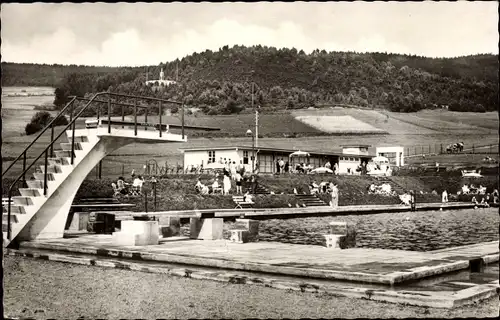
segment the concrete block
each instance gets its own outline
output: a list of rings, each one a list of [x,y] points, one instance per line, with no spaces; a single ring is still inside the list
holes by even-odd
[[[89,222],[89,218],[90,212],[75,212],[74,211],[72,220],[68,230],[76,231],[87,230]]]
[[[347,222],[335,221],[329,223],[330,229],[329,227],[330,234],[347,234]]]
[[[176,217],[164,217],[160,216],[158,221],[159,223],[159,232],[162,237],[169,237],[176,236],[180,235],[180,218]]]
[[[231,234],[230,240],[231,242],[240,243],[245,243],[249,242],[249,233],[247,230],[241,229],[232,229],[234,230],[230,230]]]
[[[233,228],[236,229],[240,229],[247,230],[249,234],[248,235],[248,241],[251,242],[258,241],[259,237],[259,221],[255,220],[247,219],[236,219],[236,222]]]
[[[202,222],[200,218],[190,218],[190,238],[193,239],[198,239],[199,234],[201,230],[202,224]]]
[[[212,218],[208,219],[202,219],[201,222],[201,229],[199,233],[197,238],[199,239],[208,240],[222,240],[223,238],[223,219],[221,218]]]
[[[346,237],[345,235],[333,234],[326,234],[328,235],[324,235],[324,236],[326,240],[326,247],[332,249],[345,249],[345,245]]]
[[[113,243],[117,245],[136,246],[157,245],[159,241],[158,221],[141,221],[133,220],[131,221],[122,221],[122,228],[120,232],[113,232]]]
[[[329,227],[330,225],[330,230],[329,234],[336,235],[342,235],[346,236],[345,243],[345,247],[348,248],[354,248],[356,245],[356,230],[355,225],[345,222],[337,221],[333,221],[335,222],[330,222]]]
[[[179,217],[163,216],[159,216],[158,218],[158,222],[160,226],[180,226],[180,219]]]

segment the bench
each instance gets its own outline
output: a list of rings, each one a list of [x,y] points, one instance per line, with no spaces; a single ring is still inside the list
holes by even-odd
[[[255,203],[252,201],[249,202],[244,200],[244,196],[233,196],[232,198],[236,205],[235,209],[239,208],[242,209],[244,208],[242,207],[253,207],[251,206]]]

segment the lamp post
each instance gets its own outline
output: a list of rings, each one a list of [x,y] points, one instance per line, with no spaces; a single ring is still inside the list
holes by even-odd
[[[251,136],[252,138],[252,173],[254,173],[255,169],[255,136],[251,130],[249,128],[246,132],[247,137],[248,136]]]
[[[157,181],[156,177],[152,177],[151,182],[153,185],[154,202],[154,212],[158,211],[157,210],[157,191],[156,187]]]

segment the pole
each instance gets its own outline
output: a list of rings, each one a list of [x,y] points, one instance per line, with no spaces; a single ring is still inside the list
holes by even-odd
[[[252,135],[252,173],[256,172],[255,171],[255,160],[256,162],[255,153],[255,137],[256,136]]]
[[[184,121],[185,109],[184,111],[185,107],[183,102],[182,105],[182,111],[181,109],[182,113],[181,115],[182,119],[182,138],[183,140],[185,135],[184,128]]]
[[[257,148],[258,146],[258,126],[259,114],[257,108],[255,111],[255,144]]]
[[[155,177],[154,176],[152,181],[153,183],[154,200],[154,210],[156,213],[157,209],[157,192],[156,185],[157,181]]]

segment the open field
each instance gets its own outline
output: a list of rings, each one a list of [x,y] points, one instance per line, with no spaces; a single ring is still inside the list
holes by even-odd
[[[342,144],[368,144],[374,146],[402,146],[410,149],[410,155],[417,153],[420,148],[424,154],[431,147],[434,151],[451,143],[463,141],[467,150],[470,146],[498,145],[498,113],[460,113],[441,110],[427,110],[411,114],[406,114],[364,109],[340,108],[336,107],[331,109],[317,109],[297,110],[273,114],[260,114],[259,123],[259,146],[310,151],[339,151]],[[133,168],[140,171],[148,159],[154,159],[163,166],[166,161],[171,166],[182,163],[182,153],[179,148],[239,145],[251,145],[252,140],[244,135],[247,129],[254,129],[254,114],[241,114],[222,116],[186,116],[186,125],[217,127],[221,128],[221,132],[209,132],[185,130],[189,140],[186,144],[132,144],[120,149],[105,159],[103,171],[121,174],[122,169],[127,172]],[[3,94],[2,118],[3,122],[2,141],[3,170],[19,155],[35,136],[22,135],[25,126],[35,112],[34,106],[53,101],[53,96],[17,96]],[[354,134],[339,134],[338,131],[331,135],[314,127],[297,120],[304,117],[326,123],[333,119],[335,123],[329,123],[338,129],[342,126],[341,131],[358,130],[360,126],[355,124],[345,126],[339,119],[353,119],[353,122],[388,132],[384,135]],[[483,155],[440,155],[421,157],[407,157],[407,163],[416,165],[433,163],[470,165],[482,163]],[[40,154],[50,140],[50,132],[47,132],[32,148],[27,157],[32,159]],[[162,123],[180,124],[180,114],[172,116],[163,116]],[[77,120],[77,128],[84,127],[85,118]],[[147,119],[152,122],[158,121],[158,117],[151,116]],[[484,151],[498,152],[498,148],[488,148]],[[9,175],[20,174],[18,168]],[[138,121],[144,121],[144,116],[138,117]],[[64,137],[58,142],[67,142]],[[56,134],[63,128],[57,127]]]
[[[473,113],[459,112],[449,111],[445,110],[422,110],[417,113],[418,117],[425,119],[438,119],[442,121],[446,121],[455,123],[460,124],[465,124],[494,130],[498,130],[499,126],[499,117],[498,112]]]
[[[293,111],[294,116],[303,116],[307,115],[312,116],[344,116],[349,115],[355,118],[392,134],[432,134],[438,132],[452,134],[486,134],[498,131],[499,124],[498,113],[494,112],[484,113],[462,113],[439,110],[425,110],[415,113],[399,113],[382,110],[374,110],[347,108],[336,107],[331,109],[299,110]]]
[[[296,116],[296,119],[304,123],[320,130],[324,132],[332,133],[347,134],[355,134],[362,133],[366,134],[371,133],[375,134],[386,133],[384,130],[378,129],[351,116]]]

